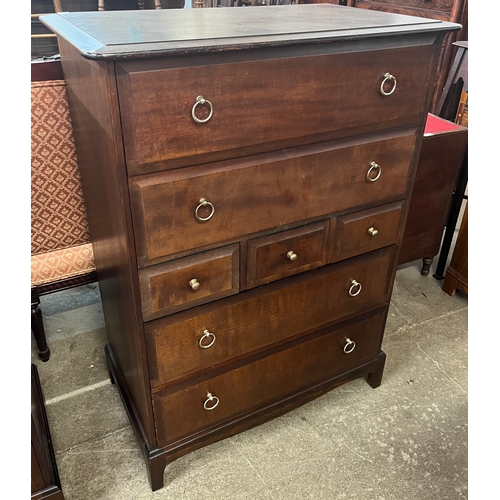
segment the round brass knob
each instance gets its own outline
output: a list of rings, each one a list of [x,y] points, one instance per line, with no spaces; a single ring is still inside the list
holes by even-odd
[[[376,228],[372,227],[371,226],[368,230],[368,234],[372,236],[376,236],[378,234],[378,230]]]
[[[293,262],[294,261],[296,261],[298,256],[297,255],[297,254],[292,251],[289,251],[287,254],[288,259]]]
[[[203,405],[205,410],[209,411],[214,409],[218,406],[219,402],[219,397],[215,396],[208,392],[207,397],[207,398]]]
[[[349,338],[346,338],[346,343],[343,349],[344,351],[344,353],[348,354],[352,352],[354,349],[356,345],[356,343]]]
[[[189,286],[195,291],[199,289],[200,285],[199,281],[195,278],[194,278],[189,281]]]

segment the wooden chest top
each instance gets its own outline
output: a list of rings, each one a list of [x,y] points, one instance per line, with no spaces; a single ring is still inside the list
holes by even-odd
[[[78,12],[43,15],[39,19],[55,33],[69,41],[85,57],[91,59],[127,59],[139,57],[156,57],[163,54],[182,55],[187,53],[214,52],[270,46],[293,45],[307,43],[321,43],[369,37],[398,36],[405,34],[458,30],[460,25],[436,20],[357,9],[330,4],[273,5],[262,9],[183,9],[99,12]]]

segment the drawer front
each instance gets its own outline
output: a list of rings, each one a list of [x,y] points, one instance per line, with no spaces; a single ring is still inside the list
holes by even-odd
[[[118,85],[128,171],[132,175],[153,171],[146,165],[165,161],[158,169],[169,168],[169,161],[226,151],[225,159],[235,155],[230,151],[261,145],[257,152],[269,151],[276,142],[288,147],[318,142],[320,134],[347,136],[357,132],[364,126],[367,131],[421,123],[430,78],[429,63],[433,56],[433,48],[430,44],[400,48],[360,52],[298,57],[160,69],[142,65],[140,72],[124,64],[119,69]],[[395,91],[386,97],[379,91],[387,73],[393,74],[397,82]],[[392,89],[392,80],[387,83],[386,94]],[[196,101],[199,95],[209,102]],[[204,123],[197,123],[193,116],[200,120],[209,120]]]
[[[370,308],[386,304],[390,271],[394,263],[396,247],[390,247],[365,255],[292,278],[283,282],[268,285],[268,292],[261,289],[241,293],[218,304],[212,304],[146,324],[145,329],[152,387],[156,387],[207,369],[271,345],[317,329]],[[361,290],[352,284],[353,280],[361,284]]]
[[[372,209],[361,211],[338,217],[336,223],[334,235],[334,242],[333,261],[335,261],[347,258],[390,245],[395,244],[398,240],[402,230],[401,223],[401,218],[403,214],[403,202],[387,205]]]
[[[237,293],[239,289],[239,244],[226,247],[144,269],[139,272],[143,318],[146,321],[156,318]]]
[[[299,228],[251,240],[247,244],[247,288],[260,285],[322,266],[327,263],[327,249],[330,221],[326,220]]]
[[[345,325],[331,332],[312,339],[191,386],[179,391],[168,394],[166,390],[153,394],[153,402],[157,425],[158,446],[164,446],[195,432],[224,421],[250,410],[277,402],[313,385],[326,381],[341,371],[370,359],[379,353],[384,324],[385,310],[376,315]]]
[[[280,227],[303,220],[311,219],[356,206],[393,201],[406,195],[408,187],[408,177],[416,136],[412,133],[381,140],[378,136],[359,144],[355,140],[311,146],[227,162],[222,162],[134,178],[130,182],[134,228],[139,267],[159,262],[189,251],[226,242],[231,243],[246,235]],[[377,180],[373,182],[367,179],[368,174]]]

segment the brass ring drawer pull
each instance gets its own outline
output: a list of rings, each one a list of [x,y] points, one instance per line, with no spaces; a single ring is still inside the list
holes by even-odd
[[[384,96],[389,96],[394,93],[395,89],[396,91],[397,81],[393,74],[388,73],[384,73],[384,78],[381,84],[380,89],[380,93]],[[385,85],[389,82],[392,82],[392,86],[390,91],[387,92],[385,89]]]
[[[349,290],[349,295],[353,297],[358,295],[360,292],[362,288],[362,285],[358,282],[356,280],[352,280],[351,282],[351,286]]]
[[[215,335],[207,330],[204,330],[203,334],[199,341],[199,346],[204,349],[208,349],[209,348],[214,344],[216,339]],[[204,339],[211,339],[209,343],[207,344],[203,344]]]
[[[366,175],[366,179],[370,182],[374,182],[378,180],[380,178],[381,172],[381,166],[375,162],[373,161],[372,161]]]
[[[189,286],[195,291],[199,289],[200,288],[200,284],[198,280],[199,279],[194,278],[189,281]]]
[[[348,354],[352,352],[355,348],[356,347],[356,343],[349,338],[347,338],[346,341],[346,343],[343,349],[344,353]]]
[[[372,236],[376,236],[378,234],[378,230],[374,227],[370,227],[368,230],[368,234]]]
[[[213,204],[205,199],[206,198],[201,198],[199,201],[199,205],[196,207],[195,212],[195,216],[197,220],[203,222],[207,221],[212,218],[215,212],[215,209]],[[208,216],[206,217],[200,217],[199,212],[200,208],[205,207],[207,206],[210,207],[210,212]]]
[[[208,392],[207,397],[207,398],[203,405],[205,410],[210,411],[214,409],[218,406],[219,402],[219,397],[215,396]]]
[[[297,260],[297,256],[298,257],[296,253],[292,251],[289,251],[287,254],[287,258],[292,262]]]
[[[193,118],[195,122],[202,124],[208,122],[211,118],[213,114],[213,106],[211,102],[203,98],[203,96],[197,96],[196,101],[192,108],[192,118]],[[203,119],[199,119],[196,115],[195,112],[198,105],[203,105],[207,103],[210,109],[210,112],[207,118]]]

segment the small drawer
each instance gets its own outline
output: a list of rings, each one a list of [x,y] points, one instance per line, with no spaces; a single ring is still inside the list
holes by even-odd
[[[385,308],[362,318],[358,321],[341,324],[332,330],[323,331],[317,336],[239,367],[191,385],[175,392],[170,387],[153,394],[153,403],[157,426],[158,447],[161,447],[208,427],[218,424],[256,408],[274,404],[314,384],[328,381],[344,370],[372,359],[379,353],[386,312]]]
[[[401,230],[400,224],[403,213],[403,202],[400,202],[354,213],[338,217],[336,223],[334,235],[334,242],[333,261],[336,261],[352,257],[363,253],[394,244],[398,241]]]
[[[227,296],[238,293],[239,289],[239,245],[236,244],[184,258],[171,262],[143,269],[139,273],[143,318],[146,321],[212,301]]]
[[[247,288],[254,287],[305,271],[319,267],[326,264],[326,254],[330,220],[311,224],[299,228],[251,240],[248,242],[247,259]]]
[[[238,358],[327,326],[370,309],[387,304],[387,300],[390,272],[394,264],[396,245],[306,273],[256,289],[243,292],[219,302],[216,308],[211,304],[156,320],[145,325],[145,331],[151,382],[153,388],[198,374]]]

